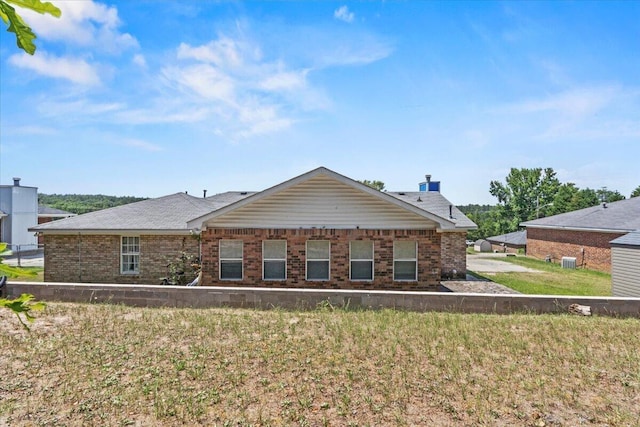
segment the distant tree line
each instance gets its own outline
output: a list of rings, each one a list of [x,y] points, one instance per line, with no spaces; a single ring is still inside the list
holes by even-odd
[[[147,198],[128,196],[109,196],[100,194],[96,195],[64,194],[38,194],[39,204],[77,214],[81,214],[144,200]]]
[[[470,231],[468,235],[469,239],[474,240],[507,233],[517,231],[521,222],[546,217],[589,207],[604,203],[609,203],[625,199],[624,195],[614,190],[609,190],[605,187],[597,190],[588,188],[580,189],[573,183],[561,183],[556,176],[556,172],[551,168],[520,168],[512,168],[504,183],[499,181],[490,181],[489,193],[498,199],[498,205],[475,205],[459,206],[462,212],[478,225],[478,229]],[[640,197],[640,185],[632,192],[631,197]]]

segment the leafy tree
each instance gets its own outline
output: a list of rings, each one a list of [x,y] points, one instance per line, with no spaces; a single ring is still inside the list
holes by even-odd
[[[369,180],[362,180],[358,182],[360,182],[363,184],[380,191],[384,191],[385,190],[385,186],[384,182],[376,180],[371,181]]]
[[[599,202],[598,196],[595,190],[588,188],[579,190],[572,200],[569,210],[565,211],[566,212],[585,208],[597,205]]]
[[[494,233],[494,229],[496,228],[495,213],[496,207],[491,205],[485,205],[471,204],[468,205],[457,206],[464,214],[478,226],[478,228],[474,230],[469,230],[467,233],[467,238],[473,241],[501,233]]]
[[[638,186],[631,194],[630,196],[631,198],[636,197],[640,197],[640,186]]]
[[[561,185],[554,170],[550,168],[518,169],[512,167],[504,185],[498,181],[490,181],[490,193],[498,199],[495,219],[497,223],[495,227],[500,234],[516,231],[520,223],[529,220],[544,216],[546,211],[553,203],[555,197]]]
[[[560,186],[552,204],[545,213],[548,215],[554,215],[594,206],[600,203],[596,191],[588,188],[584,189],[578,189],[574,183],[567,183]]]
[[[596,191],[598,197],[601,202],[613,202],[626,199],[623,195],[617,191],[613,190],[609,190],[605,187],[600,188],[602,189]]]
[[[47,13],[56,17],[61,17],[61,10],[49,2],[42,2],[39,0],[0,0],[0,16],[4,22],[8,27],[7,31],[15,33],[17,45],[19,48],[32,55],[35,53],[36,48],[34,41],[37,37],[30,27],[24,21],[11,4],[43,14]]]

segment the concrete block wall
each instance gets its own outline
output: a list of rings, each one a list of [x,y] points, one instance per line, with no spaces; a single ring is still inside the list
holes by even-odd
[[[560,263],[563,256],[575,257],[578,266],[585,268],[607,272],[611,272],[611,254],[610,241],[627,233],[612,233],[577,231],[533,228],[527,228],[527,255],[540,259],[550,256],[553,262]]]
[[[180,235],[140,235],[140,273],[135,275],[120,273],[120,253],[121,235],[45,235],[44,257],[45,263],[44,279],[48,282],[107,283],[140,284],[156,284],[160,282],[160,278],[167,276],[167,264],[177,258],[183,251],[198,257],[199,247],[199,241],[190,236]]]
[[[33,294],[37,300],[48,302],[107,303],[146,307],[190,307],[194,308],[225,307],[260,309],[280,308],[297,310],[302,309],[313,309],[328,303],[337,308],[393,309],[422,312],[434,311],[473,313],[508,314],[523,312],[528,313],[567,313],[571,304],[589,305],[593,314],[603,316],[628,316],[640,318],[640,298],[549,296],[535,295],[415,292],[367,290],[275,289],[244,287],[192,287],[54,283],[10,282],[8,286],[8,298],[14,298],[23,293]]]
[[[202,232],[203,285],[224,286],[261,286],[279,288],[295,287],[345,289],[393,289],[416,290],[437,290],[441,277],[443,264],[448,268],[454,266],[464,271],[466,267],[464,233],[452,233],[447,238],[446,256],[452,258],[445,263],[442,262],[441,239],[444,233],[438,233],[434,230],[389,230],[327,229],[208,229]],[[418,280],[414,282],[393,282],[393,244],[394,240],[410,240],[418,242]],[[262,277],[262,241],[271,239],[287,240],[287,279],[282,281],[264,281]],[[330,281],[305,281],[306,262],[305,253],[307,240],[329,240],[331,244]],[[349,280],[349,242],[356,240],[369,240],[374,242],[374,280],[365,282]],[[243,280],[239,281],[219,280],[219,241],[223,239],[238,239],[243,241],[244,269]]]

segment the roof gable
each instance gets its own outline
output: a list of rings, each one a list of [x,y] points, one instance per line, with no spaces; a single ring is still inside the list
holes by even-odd
[[[415,206],[400,199],[374,189],[323,167],[320,167],[228,206],[189,221],[189,227],[194,228],[205,226],[212,227],[245,227],[290,228],[324,227],[329,228],[426,228],[455,229],[455,221],[441,217],[425,209]]]

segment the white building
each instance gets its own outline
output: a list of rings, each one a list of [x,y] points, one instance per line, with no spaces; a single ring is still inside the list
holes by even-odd
[[[33,250],[37,249],[38,245],[37,237],[33,232],[27,231],[31,227],[38,225],[38,202],[37,187],[20,186],[20,178],[14,178],[14,185],[0,185],[0,242],[8,243],[8,247],[15,252]]]

